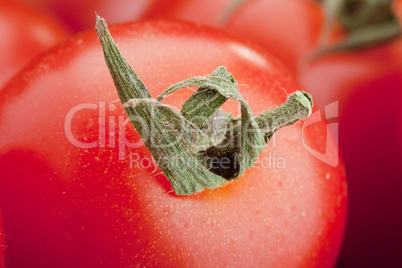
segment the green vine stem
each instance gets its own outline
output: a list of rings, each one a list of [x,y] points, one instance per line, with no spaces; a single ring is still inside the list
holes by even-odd
[[[348,50],[354,50],[374,46],[397,38],[401,36],[401,26],[396,15],[395,15],[392,7],[394,0],[315,0],[321,3],[325,14],[325,19],[318,46],[320,47],[308,57],[307,61],[325,54]],[[253,4],[253,0],[231,0],[220,16],[218,20],[221,26],[225,26],[236,13],[245,6]],[[330,39],[332,31],[336,22],[340,22],[341,25],[346,34],[345,38],[337,44],[331,44]]]
[[[225,8],[217,20],[218,25],[222,26],[223,27],[228,24],[230,20],[234,15],[235,13],[239,11],[241,7],[242,7],[247,3],[252,1],[250,0],[231,0],[227,6]]]
[[[348,50],[354,50],[374,46],[401,37],[401,26],[392,8],[393,0],[316,0],[322,2],[326,14],[323,28],[320,40],[320,48],[311,55],[310,58],[315,58],[325,54]],[[336,44],[330,44],[329,40],[330,34],[336,21],[340,22],[342,27],[346,32],[346,36],[343,40]]]
[[[208,77],[194,77],[177,83],[169,87],[158,98],[153,98],[146,87],[121,54],[110,34],[105,20],[97,15],[96,30],[104,52],[105,60],[112,76],[121,101],[129,118],[159,166],[170,182],[177,195],[190,195],[207,189],[214,189],[226,183],[230,180],[238,178],[254,164],[262,150],[273,134],[280,128],[291,124],[310,115],[313,104],[311,96],[307,93],[298,91],[289,95],[287,101],[279,107],[255,117],[253,116],[250,108],[238,91],[236,81],[233,77],[223,66],[219,67]],[[176,91],[191,86],[198,86],[197,91],[184,103],[180,113],[162,103],[163,99]],[[239,101],[241,108],[241,118],[234,118],[219,107],[229,98]],[[210,165],[223,160],[231,164],[229,170],[226,166],[217,168]]]

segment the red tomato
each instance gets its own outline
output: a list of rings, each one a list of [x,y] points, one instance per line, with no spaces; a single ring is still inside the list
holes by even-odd
[[[0,0],[0,31],[2,35],[0,42],[0,87],[2,87],[8,79],[18,71],[24,65],[30,60],[42,52],[67,38],[69,34],[67,30],[58,22],[47,14],[42,13],[27,6],[6,0]]]
[[[400,255],[402,236],[400,229],[402,222],[401,204],[402,200],[400,193],[402,189],[401,158],[398,146],[402,140],[400,134],[402,122],[399,117],[401,109],[402,75],[402,39],[400,39],[373,48],[324,56],[315,61],[300,73],[299,78],[303,86],[309,89],[319,105],[323,106],[338,100],[340,113],[339,122],[339,140],[340,150],[344,160],[348,180],[349,204],[349,209],[345,240],[338,267],[402,267],[402,262]]]
[[[84,0],[86,1],[78,0],[19,0],[17,1],[28,2],[33,5],[41,7],[46,10],[54,13],[66,23],[75,32],[82,31],[94,27],[94,22],[93,17],[95,12],[107,18],[110,23],[113,23],[129,21],[137,19],[145,12],[153,6],[158,0],[134,0],[136,1],[128,0]]]
[[[93,267],[101,265],[108,267],[186,267],[332,267],[336,259],[343,235],[346,201],[346,188],[342,165],[333,167],[312,156],[304,146],[325,152],[326,123],[320,122],[307,127],[304,132],[305,145],[302,141],[302,124],[296,124],[279,131],[276,138],[261,155],[258,163],[241,178],[221,188],[186,197],[176,196],[166,178],[151,160],[151,156],[131,124],[124,124],[126,116],[103,58],[102,49],[94,32],[87,32],[77,36],[41,58],[8,84],[0,98],[0,207],[5,218],[7,261],[11,267]],[[159,20],[140,23],[122,24],[111,28],[111,32],[127,60],[155,96],[172,83],[197,75],[207,75],[220,65],[225,65],[238,81],[240,90],[256,114],[283,103],[290,92],[301,89],[281,63],[248,43],[214,29],[189,23]],[[167,98],[167,102],[178,107],[193,92],[189,90]],[[230,103],[224,108],[236,114],[238,110],[236,103]]]
[[[184,19],[221,27],[236,33],[253,41],[269,51],[283,62],[294,72],[296,72],[299,60],[308,52],[315,47],[321,28],[323,20],[323,15],[321,9],[317,3],[309,0],[269,0],[271,1],[259,0],[247,1],[232,14],[226,24],[221,21],[222,15],[234,1],[232,0],[196,0],[192,1],[180,0],[162,1],[146,14],[144,18],[167,17]]]
[[[4,233],[2,223],[1,212],[0,215],[0,268],[4,268],[5,266],[5,258],[4,254],[5,246],[4,237]]]

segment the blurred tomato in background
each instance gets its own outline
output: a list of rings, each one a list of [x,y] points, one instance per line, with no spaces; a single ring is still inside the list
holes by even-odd
[[[0,31],[1,35],[0,44],[0,87],[24,65],[37,55],[47,49],[64,40],[69,36],[69,32],[55,17],[25,5],[9,0],[0,0]]]
[[[401,45],[400,41],[359,52],[345,53],[323,57],[315,62],[300,74],[301,83],[313,93],[322,104],[336,102],[339,107],[339,141],[340,151],[345,163],[347,177],[349,197],[349,206],[348,221],[341,261],[345,267],[401,267],[394,264],[402,265],[401,254],[401,246],[402,238],[401,234],[402,218],[401,209],[402,199],[400,194],[402,187],[400,168],[401,164],[398,154],[398,132],[401,125],[398,126],[398,112],[401,108],[402,71],[401,58]]]
[[[339,108],[339,141],[340,151],[344,161],[347,175],[349,198],[348,220],[343,248],[337,267],[402,267],[402,229],[402,197],[401,152],[398,147],[402,137],[400,133],[402,124],[401,116],[402,86],[402,38],[398,38],[366,48],[323,55],[312,61],[310,65],[306,65],[299,74],[300,83],[311,92],[318,104],[324,107],[335,102]],[[397,1],[395,6],[398,12],[402,11],[401,1]]]
[[[107,18],[109,23],[114,23],[137,20],[145,12],[160,0],[81,0],[14,0],[17,1],[24,2],[52,12],[62,20],[75,32],[89,29],[93,29],[95,12],[104,17]]]

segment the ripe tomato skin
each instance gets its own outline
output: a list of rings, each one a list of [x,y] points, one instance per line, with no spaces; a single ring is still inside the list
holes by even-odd
[[[23,2],[28,2],[33,5],[38,6],[46,10],[55,14],[69,26],[73,32],[77,32],[94,28],[94,22],[93,17],[95,12],[103,16],[108,18],[109,23],[115,23],[129,21],[138,19],[145,12],[153,6],[159,0],[137,0],[133,1],[129,0],[88,0],[84,1],[78,0],[17,0]]]
[[[5,259],[4,252],[5,246],[4,237],[4,233],[3,229],[1,213],[0,214],[0,268],[4,268],[5,266]]]
[[[0,99],[0,171],[5,175],[0,178],[0,207],[5,219],[7,251],[6,255],[11,267],[20,267],[28,264],[34,267],[90,267],[102,265],[106,267],[129,267],[138,265],[156,267],[226,267],[333,267],[342,239],[346,209],[346,189],[342,166],[332,167],[311,156],[301,144],[301,123],[279,131],[276,143],[272,143],[259,157],[265,164],[251,169],[240,179],[219,189],[205,191],[200,194],[188,197],[175,196],[164,175],[152,163],[148,168],[146,160],[151,156],[143,145],[138,148],[126,148],[125,154],[119,147],[120,136],[125,133],[130,142],[139,142],[139,136],[129,123],[121,128],[113,126],[113,122],[123,124],[126,118],[115,89],[103,58],[102,50],[94,32],[88,32],[76,37],[39,59],[8,84]],[[220,65],[224,65],[233,73],[255,114],[284,102],[287,92],[301,89],[281,63],[257,48],[218,30],[189,23],[158,20],[147,22],[117,25],[111,28],[111,32],[127,60],[155,96],[172,83],[197,75],[207,75]],[[73,108],[83,104],[94,104],[98,109],[82,109],[72,117],[71,130],[75,138],[84,143],[98,141],[98,147],[85,149],[74,146],[66,136],[65,122]],[[323,150],[326,124],[318,123],[305,128],[306,143],[312,148]],[[179,107],[192,91],[169,96],[165,101]],[[266,168],[268,158],[274,154],[276,161],[285,159],[287,168]],[[225,109],[236,113],[238,106],[228,104]],[[130,155],[145,162],[135,162],[130,169]],[[106,127],[106,140],[101,134]],[[117,160],[122,154],[124,161]]]
[[[400,244],[402,240],[402,233],[400,229],[402,222],[401,210],[400,205],[402,201],[400,193],[402,188],[401,155],[397,148],[401,141],[400,132],[400,115],[402,82],[402,38],[398,40],[368,49],[324,56],[314,61],[300,73],[299,78],[302,85],[310,90],[316,101],[319,105],[324,106],[334,101],[339,101],[339,146],[345,165],[348,182],[349,202],[348,219],[343,247],[339,262],[339,267],[402,267],[402,262],[400,258]]]
[[[260,45],[278,58],[283,62],[295,73],[298,68],[298,64],[299,60],[316,46],[323,21],[323,13],[320,7],[316,2],[308,0],[255,0],[249,1],[238,9],[230,18],[227,24],[222,24],[221,17],[233,0],[196,0],[191,1],[181,0],[175,0],[173,1],[162,1],[153,7],[144,17],[149,18],[165,17],[183,19],[207,24],[224,28],[249,39]]]
[[[57,21],[49,15],[24,5],[12,1],[4,0],[0,0],[0,31],[2,35],[0,42],[0,87],[2,87],[11,76],[15,74],[18,70],[30,60],[45,50],[65,40],[69,35],[69,31]]]

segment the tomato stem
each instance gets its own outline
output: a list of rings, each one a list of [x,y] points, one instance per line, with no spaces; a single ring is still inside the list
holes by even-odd
[[[218,19],[217,23],[222,27],[228,24],[230,20],[234,15],[235,13],[239,11],[241,7],[242,7],[250,2],[250,0],[231,0],[227,6],[225,8],[218,18]]]
[[[341,51],[359,49],[372,46],[392,40],[401,36],[401,28],[399,20],[393,11],[393,0],[318,0],[323,3],[326,13],[324,26],[321,35],[321,48],[312,54],[310,58],[314,58],[326,54]],[[330,44],[329,40],[332,29],[336,21],[340,21],[343,28],[346,32],[345,38],[337,44]]]
[[[239,178],[247,169],[251,168],[269,140],[278,129],[306,118],[311,114],[313,103],[310,94],[298,91],[289,95],[287,101],[279,107],[255,117],[253,116],[250,108],[238,91],[236,81],[224,66],[218,67],[209,77],[194,77],[174,84],[168,88],[157,98],[152,98],[148,90],[144,84],[121,54],[110,34],[105,20],[97,15],[96,30],[104,52],[105,60],[112,76],[121,101],[129,118],[159,166],[170,182],[176,194],[181,195],[189,195],[207,189],[213,189],[227,183],[228,179]],[[183,108],[180,113],[161,102],[164,98],[178,90],[193,86],[198,86],[197,91],[183,104]],[[241,106],[241,118],[234,118],[219,107],[230,98],[239,102]]]

